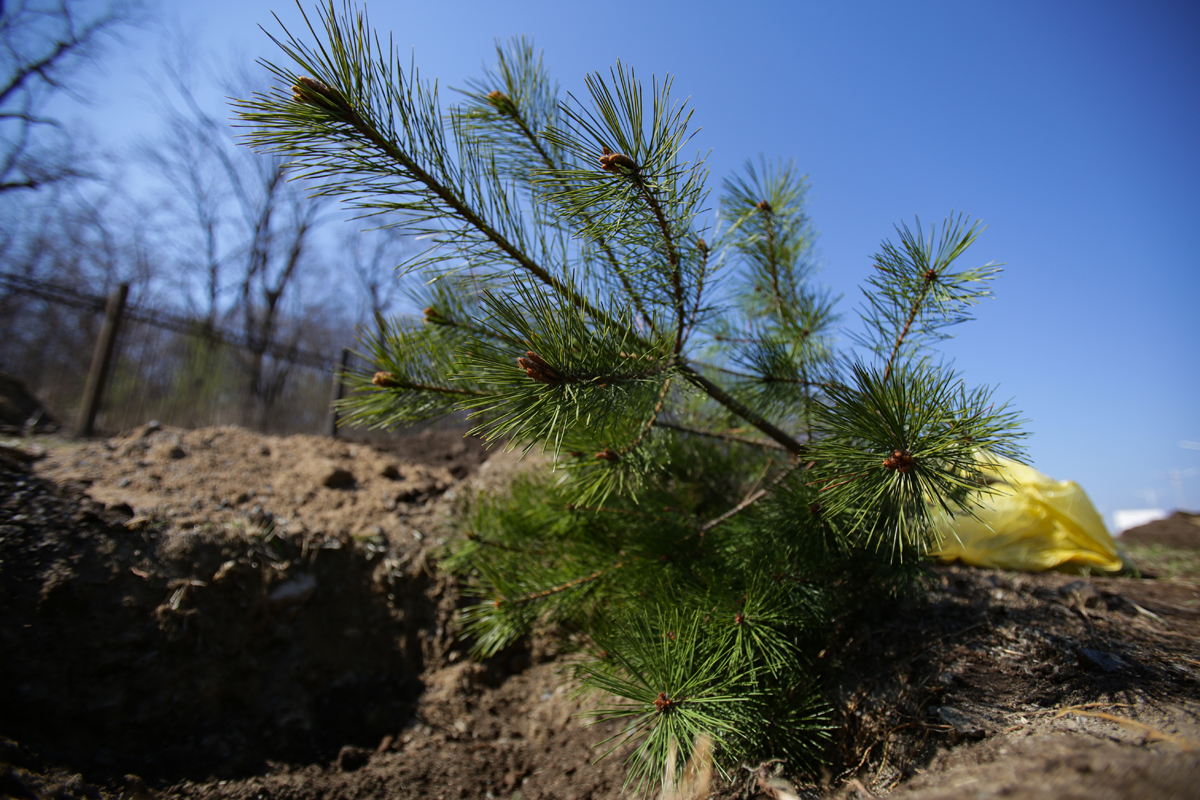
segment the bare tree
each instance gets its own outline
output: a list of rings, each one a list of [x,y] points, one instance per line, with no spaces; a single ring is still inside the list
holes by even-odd
[[[286,182],[280,159],[254,156],[249,169],[230,175],[238,208],[251,235],[240,257],[238,310],[250,352],[246,378],[259,413],[258,425],[263,428],[290,372],[290,363],[285,359],[298,348],[304,333],[303,313],[288,320],[284,313],[285,293],[294,288],[311,258],[314,232],[320,221],[321,203],[309,197],[296,185]],[[266,360],[273,346],[282,359]],[[293,322],[289,330],[284,329],[287,322]]]
[[[96,56],[105,35],[130,19],[130,4],[113,2],[98,13],[87,14],[78,0],[10,0],[0,3],[0,185],[0,193],[34,189],[84,175],[71,150],[71,140],[60,122],[44,110],[50,97],[68,89],[68,81],[84,63]]]
[[[236,327],[249,350],[243,362],[243,378],[254,417],[245,421],[265,427],[293,369],[287,358],[311,338],[312,329],[307,323],[327,300],[327,294],[303,291],[324,265],[318,247],[327,202],[310,196],[305,184],[288,180],[281,159],[259,155],[239,145],[227,121],[203,105],[192,90],[186,59],[178,53],[165,71],[170,81],[170,92],[160,92],[167,132],[146,149],[149,164],[165,183],[171,195],[168,224],[180,244],[175,252],[187,302],[210,333],[221,323]]]
[[[133,303],[149,305],[156,259],[152,253],[152,241],[135,210],[129,209],[115,190],[85,193],[61,183],[28,197],[33,200],[22,207],[20,224],[7,231],[3,243],[4,280],[0,288],[0,369],[21,379],[29,389],[58,411],[65,412],[78,398],[101,320],[87,298],[104,296],[119,283],[130,283]]]
[[[402,295],[402,285],[395,271],[414,253],[413,238],[390,228],[362,231],[350,226],[343,234],[339,252],[343,265],[348,266],[357,280],[361,294],[360,323],[378,328],[394,313]]]

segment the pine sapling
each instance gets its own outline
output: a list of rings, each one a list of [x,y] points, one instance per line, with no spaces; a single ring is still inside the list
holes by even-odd
[[[777,757],[813,770],[825,756],[831,715],[821,693],[838,618],[902,589],[932,545],[941,515],[970,511],[982,484],[980,466],[996,455],[1020,457],[1018,419],[985,388],[970,388],[931,348],[986,295],[999,266],[958,267],[982,227],[960,215],[931,228],[899,226],[897,243],[885,241],[866,282],[854,347],[839,349],[836,299],[814,282],[814,231],[806,207],[807,180],[789,163],[760,159],[725,181],[712,215],[703,157],[686,158],[692,111],[673,98],[671,78],[643,83],[625,63],[586,77],[583,97],[562,96],[530,42],[520,38],[498,45],[495,65],[444,107],[436,87],[405,68],[353,3],[329,1],[308,24],[313,44],[286,32],[277,41],[288,60],[269,67],[280,85],[237,104],[253,147],[288,157],[293,171],[363,214],[431,244],[406,269],[423,277],[413,294],[423,320],[395,319],[363,333],[368,368],[348,375],[342,418],[371,427],[399,427],[466,410],[489,443],[545,451],[553,468],[545,477],[518,480],[505,496],[476,496],[458,523],[463,535],[444,565],[467,576],[477,601],[461,618],[479,656],[494,654],[534,629],[556,630],[572,655],[574,678],[610,698],[593,716],[623,723],[606,750],[624,747],[632,783],[673,782],[698,746],[721,768],[743,759]]]

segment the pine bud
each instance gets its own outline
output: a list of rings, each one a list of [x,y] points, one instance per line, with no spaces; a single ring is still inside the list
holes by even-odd
[[[664,692],[660,692],[654,702],[654,706],[659,713],[665,713],[675,702],[668,697]]]
[[[373,385],[383,388],[397,388],[401,385],[395,378],[394,373],[380,371],[375,373],[372,380]]]
[[[536,381],[553,385],[561,382],[561,376],[547,362],[531,350],[526,352],[525,357],[518,357],[517,362],[519,367],[525,370],[528,377]]]
[[[338,110],[348,110],[348,104],[340,92],[321,81],[310,77],[300,77],[297,84],[292,87],[294,101],[311,105]]]
[[[885,459],[882,463],[883,467],[906,474],[911,471],[914,464],[914,458],[910,452],[899,450],[895,450],[892,455]]]
[[[510,114],[514,113],[515,107],[511,99],[505,93],[495,90],[486,95],[486,98],[491,105],[499,111],[503,113]]]
[[[607,448],[595,454],[595,459],[616,462],[620,460],[620,455],[612,450]]]
[[[697,248],[702,254],[707,255],[709,251],[709,247],[707,243],[702,237],[697,240]]]
[[[630,172],[636,172],[639,168],[636,162],[627,155],[619,153],[614,153],[606,146],[602,146],[602,155],[599,161],[602,169],[612,173],[619,173],[618,167],[622,167],[626,169]]]
[[[448,320],[444,317],[433,307],[428,307],[423,310],[425,324],[439,324],[443,325],[450,324]]]
[[[760,210],[766,212],[768,214],[772,212],[772,207],[765,198],[758,203],[756,207]]]

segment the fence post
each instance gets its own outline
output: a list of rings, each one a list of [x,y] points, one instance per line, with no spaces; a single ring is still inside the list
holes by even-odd
[[[83,401],[77,423],[79,436],[92,436],[95,420],[102,398],[111,362],[120,321],[129,290],[129,284],[122,283],[110,293],[107,303],[104,322],[95,346],[85,387]]]
[[[338,412],[335,403],[344,397],[344,386],[340,376],[347,370],[351,350],[347,348],[343,348],[340,361],[340,369],[334,372],[331,385],[328,436],[336,438],[338,434]]]

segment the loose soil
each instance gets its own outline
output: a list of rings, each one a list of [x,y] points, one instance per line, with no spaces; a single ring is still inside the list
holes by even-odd
[[[18,798],[413,798],[612,798],[621,796],[623,770],[617,756],[597,763],[594,745],[616,731],[584,722],[595,699],[573,697],[552,640],[524,641],[486,662],[474,662],[455,632],[455,610],[463,604],[456,581],[434,569],[456,500],[468,491],[501,489],[521,466],[512,454],[495,454],[452,430],[368,443],[307,436],[269,437],[230,427],[185,431],[149,426],[105,441],[13,440],[0,450],[0,795]],[[817,797],[1194,797],[1200,782],[1200,594],[1195,581],[1024,574],[931,566],[927,593],[847,624],[843,649],[829,654],[835,735],[827,774],[788,775],[779,764],[745,765],[709,788],[719,797]]]

